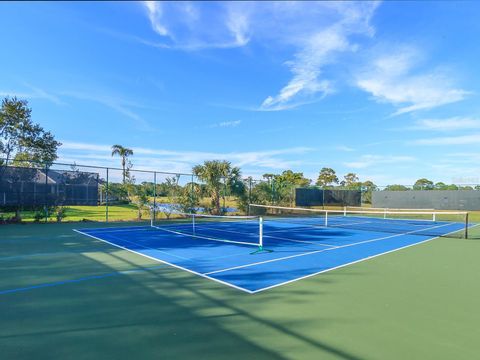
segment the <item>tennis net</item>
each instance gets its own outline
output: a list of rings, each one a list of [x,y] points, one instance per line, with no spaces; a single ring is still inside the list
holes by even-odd
[[[345,206],[347,207],[343,207],[348,211],[382,211],[386,212],[390,211],[401,212],[434,212],[437,210],[432,208],[426,209],[427,208],[418,209],[398,208],[387,208],[367,207],[349,206]]]
[[[333,229],[343,228],[374,232],[408,234],[426,236],[468,238],[468,212],[409,211],[392,211],[388,210],[378,211],[342,210],[327,210],[303,208],[296,208],[250,204],[249,209],[251,215],[263,216],[265,222],[276,221],[294,224],[296,229],[312,227],[319,227]]]
[[[261,217],[257,216],[226,216],[199,214],[175,212],[175,218],[168,220],[151,220],[151,226],[156,229],[170,233],[174,235],[181,235],[200,240],[211,241],[258,247],[262,249],[263,241],[263,222]]]

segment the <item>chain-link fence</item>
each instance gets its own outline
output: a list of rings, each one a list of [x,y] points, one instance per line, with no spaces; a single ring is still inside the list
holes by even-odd
[[[281,181],[272,176],[259,180],[250,178],[242,179],[238,177],[222,178],[220,184],[207,184],[193,174],[162,171],[155,171],[59,163],[45,165],[18,161],[7,163],[3,161],[0,166],[0,223],[26,221],[143,221],[175,217],[180,212],[191,212],[213,214],[248,214],[249,204],[272,205],[292,207],[297,206],[353,206],[372,207],[372,195],[386,190],[391,191],[419,190],[418,186],[393,185],[384,187],[374,185],[353,187],[301,187],[286,181]],[[457,187],[458,191],[480,189],[480,185],[474,184],[467,187]],[[321,203],[315,203],[318,199],[321,193]],[[436,191],[435,187],[428,191]]]
[[[205,183],[193,174],[172,172],[143,170],[61,163],[43,164],[27,162],[11,161],[0,166],[0,223],[27,221],[41,222],[56,221],[145,221],[153,219],[171,218],[182,212],[190,212],[220,214],[245,214],[254,197],[262,203],[282,203],[284,188],[277,188],[269,182],[235,177],[221,179],[221,183],[214,185]]]

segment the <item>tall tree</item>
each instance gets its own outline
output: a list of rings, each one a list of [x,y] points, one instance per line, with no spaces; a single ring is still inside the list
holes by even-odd
[[[361,183],[361,187],[363,192],[362,201],[365,203],[371,203],[372,201],[372,194],[373,192],[378,190],[378,188],[372,181],[368,180],[366,181]]]
[[[127,168],[128,162],[127,164],[128,157],[132,156],[133,154],[133,150],[117,144],[112,146],[112,150],[111,155],[113,156],[117,155],[121,157],[122,173],[123,179],[123,183],[125,184],[129,169]]]
[[[316,184],[316,185],[324,187],[329,185],[338,184],[338,178],[335,171],[333,169],[324,167],[325,168],[322,168],[317,179]]]
[[[37,171],[33,169],[25,169],[34,165],[50,166],[57,157],[57,150],[61,143],[55,140],[53,135],[31,120],[31,110],[28,106],[28,102],[23,100],[19,100],[15,97],[11,98],[7,98],[3,99],[0,111],[0,179],[5,179],[11,184],[15,185],[17,202],[13,207],[15,211],[15,218],[19,221],[21,220],[20,213],[25,204],[23,187],[18,184],[24,182],[33,182],[36,175]],[[23,168],[7,168],[13,158],[13,164],[21,166]]]
[[[11,159],[24,160],[33,163],[41,163],[49,165],[57,158],[57,150],[61,143],[55,140],[54,136],[50,132],[46,131],[39,125],[34,123],[31,119],[31,110],[28,106],[28,102],[24,100],[19,100],[15,97],[11,98],[7,98],[3,99],[0,111],[0,157],[6,166]]]
[[[348,188],[359,188],[361,187],[361,183],[359,181],[359,177],[354,173],[346,173],[348,174],[344,175],[344,180],[342,181],[342,185]]]
[[[221,214],[221,209],[220,202],[222,189],[224,189],[225,185],[229,183],[237,183],[239,182],[235,179],[240,176],[240,169],[236,167],[232,167],[230,162],[217,160],[210,161],[205,161],[203,165],[197,165],[193,168],[193,172],[198,178],[206,183],[207,189],[212,201],[213,208],[216,214]]]
[[[311,181],[310,179],[304,177],[303,173],[299,172],[294,172],[291,170],[287,170],[282,172],[282,174],[278,175],[275,176],[275,181],[278,182],[282,183],[282,182],[297,186],[304,187],[310,185]]]
[[[434,185],[433,181],[429,180],[425,178],[421,178],[416,181],[413,187],[414,190],[430,190],[434,189]]]

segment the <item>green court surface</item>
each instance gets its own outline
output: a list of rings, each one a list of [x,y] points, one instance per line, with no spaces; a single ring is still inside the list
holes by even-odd
[[[480,296],[480,240],[441,238],[253,295],[242,292],[75,233],[71,229],[106,225],[63,223],[54,224],[5,225],[0,227],[0,351],[2,359],[248,359],[474,359],[480,354],[478,300]],[[480,231],[479,226],[470,231],[478,239]]]

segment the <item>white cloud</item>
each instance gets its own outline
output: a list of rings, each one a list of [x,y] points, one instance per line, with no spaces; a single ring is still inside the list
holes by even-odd
[[[457,136],[441,137],[434,137],[422,139],[415,140],[410,143],[420,145],[459,145],[476,144],[480,143],[480,136],[479,132],[474,134]]]
[[[154,149],[138,147],[131,147],[134,152],[134,157],[132,158],[136,168],[142,168],[161,171],[174,171],[187,172],[191,171],[192,166],[207,160],[217,159],[230,161],[235,166],[245,167],[247,169],[262,169],[283,170],[300,165],[302,162],[302,155],[313,151],[313,149],[305,147],[297,147],[275,150],[243,152],[219,153],[213,152],[191,151],[175,151],[160,149]],[[116,164],[116,160],[111,158],[111,146],[109,145],[74,142],[66,140],[62,140],[62,146],[60,149],[60,157],[63,161],[77,159],[86,159],[98,161],[94,165],[101,165]]]
[[[252,4],[246,4],[230,2],[212,2],[207,5],[195,2],[168,2],[146,1],[143,4],[153,30],[161,37],[161,43],[154,43],[147,41],[141,41],[146,44],[174,49],[195,50],[209,48],[228,48],[244,46],[249,40],[249,22],[248,9]]]
[[[356,151],[355,149],[344,145],[338,145],[340,146],[336,146],[335,149],[346,152],[352,152]]]
[[[121,98],[121,97],[97,93],[90,93],[74,91],[48,92],[45,90],[25,83],[24,85],[31,90],[26,92],[13,90],[9,91],[4,90],[0,90],[0,96],[4,97],[9,96],[15,96],[21,99],[44,99],[54,103],[57,105],[65,105],[64,99],[67,97],[95,102],[107,107],[135,121],[139,125],[139,129],[146,130],[152,130],[152,127],[137,113],[132,108],[139,107],[139,105],[127,100]]]
[[[384,164],[395,164],[400,163],[411,162],[416,161],[416,158],[409,156],[400,156],[378,155],[374,155],[368,154],[366,155],[362,155],[359,160],[350,162],[346,162],[343,164],[349,168],[359,169],[371,167]]]
[[[407,129],[418,130],[444,131],[449,131],[471,129],[480,129],[480,120],[466,117],[451,117],[453,118],[439,119],[424,119],[416,121],[415,125]]]
[[[335,56],[341,53],[355,51],[357,47],[349,41],[349,36],[355,33],[371,35],[373,30],[368,23],[377,5],[371,2],[369,7],[358,3],[336,3],[334,7],[330,2],[318,5],[317,11],[322,10],[322,16],[318,16],[315,22],[311,23],[311,28],[303,28],[301,32],[295,34],[301,39],[296,43],[297,51],[294,59],[286,63],[293,75],[292,79],[281,89],[277,95],[266,97],[259,110],[283,110],[293,108],[303,104],[316,101],[335,91],[333,81],[323,78],[322,68],[335,61]],[[306,12],[311,11],[309,3],[305,9]],[[304,21],[302,16],[297,20]]]
[[[121,97],[104,94],[96,93],[87,93],[75,91],[63,91],[61,95],[77,99],[90,101],[98,103],[111,109],[121,114],[130,119],[134,120],[137,125],[139,130],[149,131],[153,130],[149,123],[131,108],[137,107],[138,105],[130,101],[121,98]]]
[[[146,8],[149,19],[153,28],[159,35],[164,36],[168,36],[168,31],[166,27],[162,25],[160,20],[162,16],[162,8],[161,4],[155,1],[144,1],[143,3]]]
[[[6,91],[7,90],[0,91],[0,96],[5,97],[9,96],[10,97],[16,96],[17,98],[30,100],[31,99],[41,99],[50,101],[57,105],[62,105],[64,104],[59,97],[40,88],[32,86],[32,85],[24,83],[25,86],[29,88],[30,91],[18,91],[14,90]]]
[[[210,127],[214,128],[218,127],[223,128],[232,127],[236,127],[240,125],[242,121],[240,120],[235,120],[233,121],[225,121],[214,124],[213,123]]]
[[[254,40],[268,47],[278,46],[283,49],[294,50],[294,58],[284,63],[289,67],[292,77],[275,95],[267,96],[257,110],[268,111],[285,110],[316,101],[334,91],[334,83],[323,75],[323,68],[334,61],[337,54],[355,51],[358,47],[348,39],[354,34],[373,35],[373,30],[369,22],[380,2],[239,2],[227,1],[206,3],[198,2],[145,2],[144,7],[153,30],[160,36],[160,42],[141,40],[142,43],[154,46],[188,50],[196,50],[208,48],[228,48],[245,46]]]
[[[384,54],[370,61],[367,69],[357,75],[357,86],[363,90],[372,94],[378,101],[391,103],[399,108],[393,115],[401,114],[423,109],[429,109],[463,100],[467,96],[468,92],[455,86],[453,80],[447,73],[438,68],[422,72],[415,72],[415,68],[419,65],[422,55],[418,50],[410,47],[401,47],[395,51],[389,50],[389,54]]]

